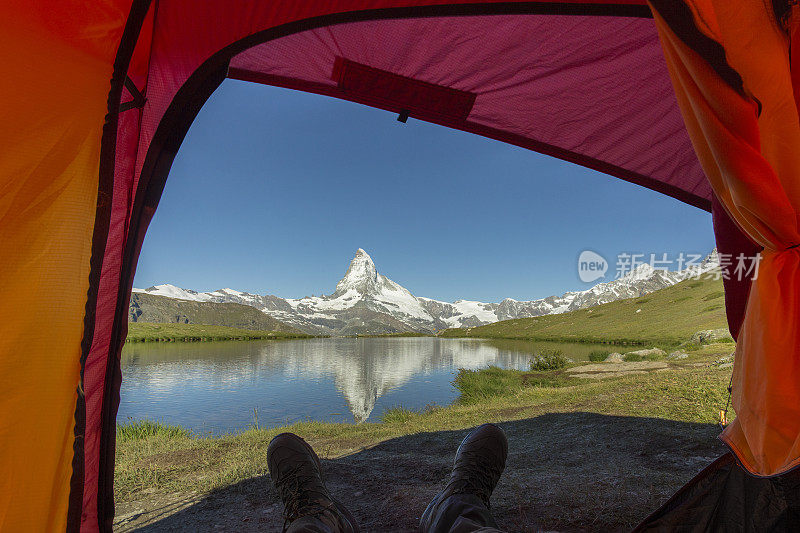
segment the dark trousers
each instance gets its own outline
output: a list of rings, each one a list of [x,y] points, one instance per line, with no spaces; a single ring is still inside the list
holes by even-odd
[[[498,528],[489,510],[477,496],[466,494],[457,494],[447,498],[438,505],[430,522],[430,526],[423,533],[471,533],[475,532],[488,533],[504,533]],[[286,533],[341,533],[338,528],[326,524],[325,518],[309,517],[303,517],[291,523]]]

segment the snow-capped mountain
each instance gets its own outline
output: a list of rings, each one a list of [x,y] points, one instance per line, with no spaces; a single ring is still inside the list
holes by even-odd
[[[451,303],[415,296],[408,290],[378,272],[372,259],[363,249],[358,249],[343,278],[339,281],[333,294],[292,299],[286,299],[271,295],[256,295],[227,288],[209,292],[198,292],[181,288],[168,284],[133,290],[183,300],[239,303],[251,306],[287,324],[310,333],[342,335],[355,334],[373,334],[412,331],[426,332],[455,327],[471,327],[509,319],[531,317],[567,312],[627,298],[637,297],[675,284],[690,277],[711,271],[719,266],[716,249],[698,265],[679,271],[658,270],[647,264],[640,264],[626,275],[612,281],[598,284],[585,291],[576,291],[532,301],[519,301],[508,298],[499,303],[489,303],[461,300]]]

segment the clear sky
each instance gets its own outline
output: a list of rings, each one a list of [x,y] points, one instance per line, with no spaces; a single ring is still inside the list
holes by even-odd
[[[329,98],[227,79],[206,104],[192,126],[172,167],[160,205],[146,237],[133,286],[143,288],[163,282],[202,291],[228,287],[253,293],[293,297],[331,293],[358,247],[364,248],[375,261],[378,271],[409,289],[413,294],[448,301],[459,299],[498,301],[505,297],[527,300],[590,287],[577,276],[576,261],[581,250],[591,249],[604,255],[612,265],[606,279],[614,278],[615,257],[620,252],[663,253],[708,253],[714,245],[710,214],[666,196],[581,167],[506,144],[410,119],[406,125],[396,121],[395,114]]]

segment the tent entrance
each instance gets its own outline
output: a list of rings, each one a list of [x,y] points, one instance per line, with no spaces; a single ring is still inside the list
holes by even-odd
[[[207,99],[227,77],[332,96],[380,108],[527,148],[603,172],[666,194],[703,209],[710,210],[711,191],[695,155],[679,111],[649,8],[635,5],[556,4],[530,3],[373,10],[319,17],[256,32],[224,46],[198,64],[180,66],[183,55],[151,58],[149,71],[129,77],[148,99],[139,114],[132,110],[121,113],[116,140],[117,176],[128,171],[133,198],[117,293],[111,352],[101,390],[86,391],[104,397],[100,443],[99,508],[112,509],[113,444],[120,378],[119,355],[126,329],[127,307],[135,267],[147,227],[157,207],[172,163],[188,128]],[[196,40],[184,18],[170,19],[160,13],[161,34],[145,17],[142,32],[154,31],[154,42],[161,38]],[[86,361],[105,359],[102,343],[92,342]],[[145,53],[137,49],[132,51],[133,63]],[[387,86],[388,79],[403,83]],[[88,464],[93,459],[77,455]]]

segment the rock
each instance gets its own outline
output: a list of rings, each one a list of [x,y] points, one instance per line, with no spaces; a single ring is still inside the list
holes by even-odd
[[[688,354],[684,351],[683,350],[679,350],[673,352],[669,354],[667,358],[669,359],[676,360],[680,360],[688,358]]]
[[[596,373],[585,373],[573,374],[573,377],[584,379],[592,379],[597,380],[607,378],[620,377],[630,375],[646,374],[649,372],[642,370],[631,370],[629,371],[612,372]]]
[[[690,339],[690,342],[697,344],[706,344],[721,341],[734,341],[727,328],[719,328],[721,329],[708,330],[704,330],[694,333]]]
[[[719,368],[723,369],[732,367],[734,359],[735,352],[725,356],[721,357],[712,363],[712,365],[716,365]]]
[[[624,358],[623,358],[622,354],[615,352],[610,354],[604,359],[604,362],[609,363],[620,363],[624,362]]]
[[[666,352],[660,349],[656,348],[652,348],[650,349],[645,349],[634,351],[628,352],[624,355],[637,355],[642,357],[651,356],[661,356],[666,355]]]
[[[734,359],[735,352],[723,357],[722,357],[717,360],[718,363],[723,363],[732,362]]]
[[[598,379],[610,377],[616,377],[633,374],[643,374],[654,371],[667,370],[669,365],[665,362],[643,361],[638,362],[622,362],[612,365],[607,365],[603,363],[587,364],[571,368],[568,371],[572,377],[587,379]]]

